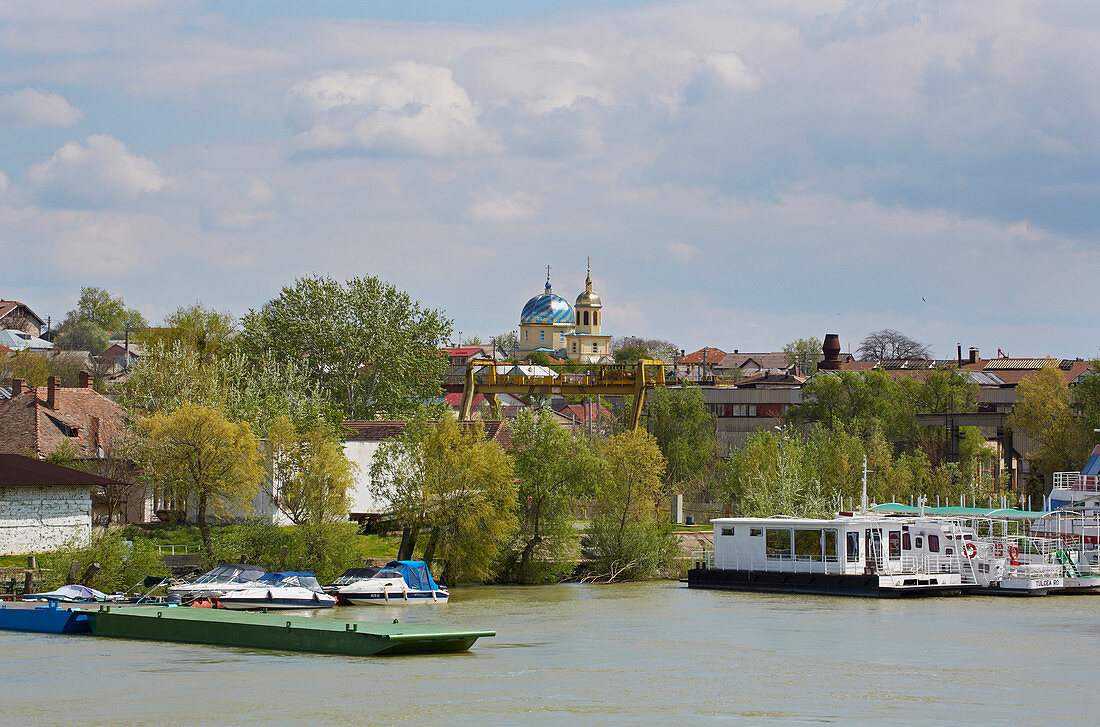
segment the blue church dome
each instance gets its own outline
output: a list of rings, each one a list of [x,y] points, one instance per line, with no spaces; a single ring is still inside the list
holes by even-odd
[[[573,320],[573,310],[566,300],[552,293],[550,283],[547,282],[544,293],[529,300],[522,309],[520,324],[571,324]]]

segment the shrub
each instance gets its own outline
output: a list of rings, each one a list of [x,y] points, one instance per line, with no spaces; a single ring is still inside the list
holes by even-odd
[[[166,576],[170,574],[155,546],[145,539],[127,540],[121,531],[110,531],[103,533],[97,533],[88,538],[71,542],[56,552],[42,557],[43,566],[51,571],[35,589],[40,591],[53,589],[65,583],[72,561],[78,562],[78,579],[92,563],[99,563],[101,569],[86,583],[91,587],[109,593],[125,590],[146,576]]]

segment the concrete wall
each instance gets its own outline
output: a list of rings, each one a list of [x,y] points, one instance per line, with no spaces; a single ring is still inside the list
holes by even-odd
[[[49,487],[0,487],[0,555],[35,553],[53,551],[71,540],[89,536],[91,529],[91,487],[68,487],[53,486]]]
[[[350,515],[380,514],[389,510],[388,503],[377,501],[370,495],[370,470],[373,459],[381,443],[380,441],[360,440],[348,440],[344,442],[344,455],[358,468],[355,484],[350,495],[351,504],[349,510]]]

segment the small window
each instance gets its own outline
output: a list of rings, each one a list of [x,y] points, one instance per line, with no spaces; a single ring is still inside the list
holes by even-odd
[[[597,327],[598,323],[598,312],[593,310],[592,315],[592,325]]]
[[[584,311],[583,314],[583,325],[587,326],[588,324],[589,326],[589,311]]]
[[[593,342],[592,347],[592,352],[594,353],[598,353],[598,344]]]
[[[735,536],[735,528],[731,526],[729,527],[721,527],[721,536]]]
[[[762,536],[763,532],[762,528],[750,528],[750,534],[749,532],[750,537],[757,537]]]
[[[577,344],[575,340],[572,344],[572,350],[575,354],[577,351]]]
[[[859,532],[848,532],[846,535],[846,558],[847,562],[858,562],[859,558]]]
[[[903,532],[902,537],[902,550],[911,550],[911,538],[909,532]]]
[[[954,549],[950,547],[946,547],[944,553],[945,551],[945,555],[950,556],[954,554]]]
[[[564,344],[565,340],[565,336],[564,332],[560,332],[559,336],[560,336],[559,342]]]
[[[791,530],[784,528],[766,528],[765,545],[767,556],[771,558],[786,559],[791,559],[792,555],[792,537]]]
[[[545,332],[544,330],[540,330],[539,334],[539,338],[540,342],[545,341]]]
[[[530,333],[526,330],[524,330],[524,339],[525,341],[528,340],[528,333]]]
[[[929,534],[928,537],[928,550],[935,553],[940,551],[939,537],[937,535],[933,535]]]
[[[919,536],[915,536],[914,543],[916,549],[921,549],[923,546],[923,537]]]

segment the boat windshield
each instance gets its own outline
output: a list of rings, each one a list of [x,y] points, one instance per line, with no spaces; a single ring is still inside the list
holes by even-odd
[[[364,568],[356,568],[348,569],[336,579],[335,585],[346,585],[374,577],[378,574],[379,568],[375,567],[368,567]]]
[[[303,575],[298,578],[300,584],[303,587],[316,592],[323,592],[322,588],[316,577]]]
[[[221,583],[246,583],[251,582],[263,575],[263,570],[255,567],[244,567],[232,565],[225,565],[214,568],[193,581],[194,584]]]
[[[379,571],[375,577],[382,579],[390,579],[394,578],[399,579],[403,579],[403,575],[400,571],[392,569],[384,569]]]
[[[259,582],[269,586],[273,585],[283,587],[302,587],[317,592],[323,592],[323,591],[316,577],[312,573],[307,573],[287,572],[289,573],[270,573],[261,578]]]

